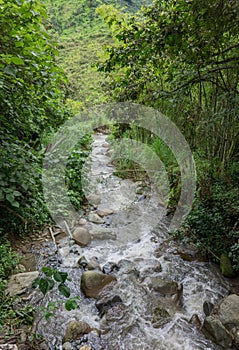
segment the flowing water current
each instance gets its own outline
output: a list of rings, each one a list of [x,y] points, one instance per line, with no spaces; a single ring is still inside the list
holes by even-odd
[[[56,266],[60,271],[66,271],[71,279],[68,283],[73,295],[80,296],[80,308],[69,312],[62,306],[55,311],[55,316],[48,321],[43,318],[36,321],[37,332],[43,335],[47,341],[49,349],[61,349],[67,323],[73,320],[84,321],[94,328],[101,330],[101,338],[93,335],[81,340],[82,344],[90,344],[92,349],[121,350],[167,350],[218,350],[222,348],[205,338],[199,329],[190,319],[196,314],[202,323],[204,318],[203,306],[204,302],[215,303],[227,294],[227,283],[221,276],[217,268],[212,264],[198,260],[188,261],[182,258],[178,252],[184,251],[186,243],[177,243],[173,241],[167,231],[167,220],[166,211],[163,205],[158,205],[161,200],[157,194],[137,191],[142,184],[128,179],[122,180],[113,174],[114,170],[110,160],[110,152],[107,142],[107,135],[101,134],[95,134],[90,166],[91,170],[88,175],[92,190],[100,195],[101,201],[96,210],[112,209],[113,214],[103,217],[104,223],[87,222],[85,226],[90,231],[92,238],[90,245],[83,247],[74,244],[69,237],[61,240],[58,246],[52,244],[48,248],[44,248],[38,263],[39,267],[46,265]],[[113,296],[119,296],[123,303],[110,309],[102,317],[96,307],[94,299],[85,297],[80,288],[81,275],[83,271],[78,262],[82,255],[88,261],[95,261],[100,268],[111,273],[118,279],[109,292]],[[183,292],[180,302],[158,294],[152,287],[153,278],[177,282],[179,286],[183,286]],[[57,290],[45,298],[43,302],[39,293],[34,292],[32,298],[35,304],[43,304],[58,298]],[[157,318],[155,310],[162,311],[167,314],[166,321],[162,322]],[[83,217],[87,219],[90,211],[86,209]],[[79,349],[83,345],[74,345]]]

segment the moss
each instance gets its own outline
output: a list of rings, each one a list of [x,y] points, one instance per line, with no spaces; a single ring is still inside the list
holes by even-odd
[[[233,269],[231,261],[227,255],[223,253],[220,258],[220,267],[222,275],[226,277],[234,277],[235,275],[235,271]]]

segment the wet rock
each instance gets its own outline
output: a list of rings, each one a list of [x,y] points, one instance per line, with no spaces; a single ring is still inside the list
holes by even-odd
[[[110,230],[109,229],[100,227],[101,228],[96,228],[92,229],[89,231],[91,235],[92,239],[99,240],[107,240],[111,239],[112,240],[116,240],[117,236],[117,235]]]
[[[65,333],[65,334],[62,341],[63,343],[78,339],[84,335],[84,334],[88,334],[91,330],[91,328],[87,323],[79,321],[70,321],[72,322],[68,323]]]
[[[149,288],[159,293],[163,296],[170,297],[172,297],[175,302],[177,302],[181,301],[182,296],[183,292],[183,287],[182,285],[177,283],[177,282],[172,281],[158,277],[151,277],[148,283],[147,283]],[[148,279],[144,280],[147,281],[147,280]]]
[[[31,287],[32,284],[35,279],[39,276],[39,272],[37,271],[33,271],[29,272],[26,272],[17,274],[10,276],[8,283],[7,292],[10,296],[19,295],[25,292],[27,288]]]
[[[103,273],[108,274],[113,273],[111,272],[117,271],[119,270],[119,266],[113,262],[107,262],[103,267],[102,269]]]
[[[223,299],[221,303],[214,308],[210,316],[206,317],[202,329],[203,333],[210,339],[221,346],[226,349],[230,348],[233,343],[237,350],[239,347],[239,295],[231,294]]]
[[[158,328],[161,327],[167,323],[171,321],[171,317],[167,310],[165,308],[161,307],[156,307],[153,311],[152,320],[151,318],[151,323],[152,323],[154,328]]]
[[[83,218],[81,218],[78,223],[79,225],[83,225],[87,224],[87,220]]]
[[[85,346],[80,347],[80,350],[92,350],[91,346],[87,345],[83,345]]]
[[[72,350],[73,348],[70,342],[65,342],[62,347],[63,350]]]
[[[223,276],[228,277],[234,277],[235,275],[235,273],[232,267],[232,265],[231,261],[227,255],[226,254],[222,254],[220,258],[220,269]]]
[[[208,316],[210,315],[214,307],[214,306],[211,302],[207,301],[206,300],[203,304],[203,310],[205,315]]]
[[[87,197],[88,202],[92,205],[94,206],[98,206],[100,204],[101,200],[100,196],[96,194],[89,194]]]
[[[90,222],[98,224],[103,224],[104,222],[104,221],[98,214],[94,213],[90,213],[88,219]]]
[[[120,303],[123,303],[122,299],[117,295],[110,295],[110,294],[107,290],[104,294],[104,289],[100,294],[95,304],[97,309],[98,309],[100,317],[101,317],[105,314],[107,310],[115,306]]]
[[[203,334],[209,339],[216,343],[217,344],[221,345],[224,349],[230,349],[232,345],[232,339],[229,332],[226,329],[218,318],[214,316],[208,316],[204,321],[202,329]]]
[[[98,261],[97,257],[93,257],[87,260],[84,255],[79,259],[78,264],[79,266],[85,270],[95,270],[95,269],[99,270],[101,269]]]
[[[201,322],[197,314],[193,314],[189,322],[190,323],[194,325],[199,329],[201,328]]]
[[[91,236],[89,232],[86,228],[80,227],[79,227],[75,229],[73,233],[73,238],[78,245],[80,246],[84,246],[88,245],[91,241]]]
[[[102,210],[97,210],[97,214],[101,217],[108,216],[108,215],[112,215],[114,212],[112,209],[106,208]]]
[[[99,294],[103,288],[111,283],[116,282],[117,280],[114,276],[110,275],[106,275],[102,273],[94,271],[86,271],[82,273],[81,282],[81,288],[86,297],[97,298]]]

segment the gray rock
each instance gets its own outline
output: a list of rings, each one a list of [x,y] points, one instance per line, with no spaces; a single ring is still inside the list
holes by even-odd
[[[87,199],[91,205],[96,206],[98,206],[100,204],[101,200],[100,196],[96,194],[89,194],[87,197]]]
[[[109,287],[103,289],[101,293],[99,295],[97,300],[95,304],[97,309],[98,309],[100,317],[102,317],[110,308],[114,307],[119,304],[123,302],[120,296],[114,294],[109,285]]]
[[[209,316],[211,313],[214,307],[214,306],[211,302],[207,301],[206,300],[203,304],[203,310],[206,316]]]
[[[90,222],[99,224],[103,224],[104,222],[104,221],[98,214],[94,213],[90,213],[88,219]]]
[[[99,270],[101,269],[97,259],[96,257],[93,257],[89,259],[86,259],[85,256],[82,256],[79,260],[78,262],[79,266],[85,270],[95,270],[95,269]]]
[[[81,218],[78,223],[79,225],[83,225],[87,224],[87,220],[83,218]]]
[[[6,292],[9,293],[10,296],[19,295],[25,292],[27,288],[31,287],[32,284],[35,279],[39,276],[39,272],[37,271],[33,271],[29,272],[26,272],[17,274],[10,276]]]
[[[212,315],[205,318],[202,329],[203,334],[209,339],[216,343],[217,344],[221,345],[224,349],[230,349],[232,345],[232,339],[229,332],[226,329],[221,322],[216,316]]]
[[[157,292],[164,296],[171,297],[176,301],[178,301],[181,299],[183,291],[183,286],[180,284],[179,284],[176,282],[165,279],[163,279],[159,277],[151,277],[149,282],[148,285],[149,288],[152,289]]]
[[[197,314],[193,314],[189,322],[190,323],[194,325],[199,329],[201,328],[201,322]]]
[[[167,308],[161,307],[157,307],[153,310],[153,314],[151,319],[151,323],[152,323],[154,328],[158,328],[161,327],[170,321],[171,319],[170,315],[166,309]]]
[[[112,240],[116,240],[117,236],[116,233],[115,233],[108,229],[103,227],[95,228],[89,230],[89,231],[91,235],[92,239],[97,240],[107,240],[111,239]]]
[[[88,245],[91,241],[91,236],[89,232],[86,228],[80,227],[77,227],[73,233],[73,238],[78,245],[80,246],[84,246]]]
[[[112,215],[114,212],[112,209],[106,208],[102,210],[97,210],[97,214],[101,217],[108,216],[108,215]]]
[[[231,333],[232,337],[232,338],[237,337],[239,337],[239,296],[234,294],[232,294],[223,299],[223,300],[219,307],[218,316],[220,320],[227,330]],[[237,344],[239,348],[239,343],[238,338],[237,343]]]
[[[114,276],[110,275],[106,275],[102,273],[94,271],[86,271],[82,273],[81,282],[81,288],[86,297],[95,298],[97,298],[99,294],[105,286],[109,285],[109,284],[117,281],[117,280]]]
[[[72,321],[70,322],[69,322],[66,329],[65,334],[62,341],[64,343],[81,338],[84,334],[88,334],[91,330],[91,328],[87,323],[79,321]]]
[[[214,341],[215,343],[220,344],[223,348],[228,349],[233,345],[239,350],[239,296],[235,294],[231,294],[223,299],[221,303],[215,307],[210,315],[204,321],[202,329],[203,333],[210,339]]]
[[[70,342],[65,342],[62,347],[63,350],[72,350],[73,348]]]

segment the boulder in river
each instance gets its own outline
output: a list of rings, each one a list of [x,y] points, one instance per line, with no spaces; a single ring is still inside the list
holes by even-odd
[[[73,340],[76,340],[80,338],[85,334],[88,334],[92,330],[90,326],[87,323],[75,320],[68,323],[67,326],[62,342],[64,343],[69,342]]]
[[[175,301],[180,303],[182,298],[183,290],[183,286],[174,281],[155,276],[156,277],[151,277],[147,283],[149,288],[159,293],[163,296],[168,297],[170,297]],[[147,281],[147,280],[148,279],[144,280]]]
[[[94,206],[98,206],[100,204],[101,200],[100,196],[96,194],[89,194],[87,197],[88,202],[92,205]]]
[[[111,308],[123,303],[123,302],[119,295],[115,295],[115,294],[112,290],[111,286],[107,286],[109,287],[104,288],[100,294],[99,292],[99,295],[95,304],[97,309],[98,309],[100,317],[101,317]]]
[[[79,227],[75,229],[73,233],[73,238],[78,245],[80,246],[84,246],[88,245],[91,241],[91,236],[89,232],[86,228],[82,227]]]
[[[107,275],[96,271],[86,271],[82,273],[81,282],[81,288],[86,297],[93,298],[97,298],[99,294],[105,286],[106,286],[117,281],[116,277],[115,277],[111,275]]]
[[[202,331],[206,337],[212,340],[217,344],[221,345],[224,349],[228,349],[232,347],[233,344],[236,349],[239,349],[239,296],[235,294],[231,294],[223,299],[221,303],[214,308],[210,316],[206,317],[203,324]]]

